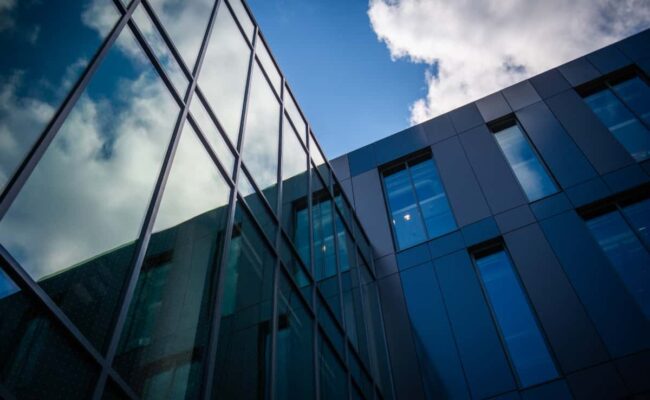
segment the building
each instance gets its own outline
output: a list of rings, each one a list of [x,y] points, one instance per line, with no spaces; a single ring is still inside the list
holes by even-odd
[[[0,45],[9,54],[0,65],[0,398],[13,399],[236,399],[611,398],[650,396],[650,132],[650,30],[328,162],[243,0],[200,0],[170,4],[157,0],[85,0],[63,5],[52,2],[16,2],[0,11]]]

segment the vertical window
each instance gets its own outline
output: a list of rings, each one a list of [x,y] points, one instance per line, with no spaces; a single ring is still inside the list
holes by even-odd
[[[557,192],[557,188],[549,173],[547,172],[532,146],[525,136],[523,131],[519,125],[515,123],[505,128],[495,130],[495,136],[499,145],[522,188],[530,201],[532,202]]]
[[[422,241],[440,236],[453,230],[456,226],[443,186],[436,167],[429,155],[407,161],[384,172],[383,180],[394,233],[398,247],[402,249],[409,247]]]
[[[606,212],[591,218],[587,220],[587,226],[609,260],[614,269],[647,318],[650,318],[650,198],[642,201],[627,205],[616,205]]]
[[[476,266],[488,300],[512,363],[520,382],[523,387],[534,385],[554,378],[558,375],[551,357],[530,305],[507,254],[502,248],[488,253],[475,256]]]
[[[615,137],[637,161],[646,160],[650,155],[650,89],[647,83],[638,76],[621,80],[607,80],[597,91],[586,96],[585,101],[598,117],[608,128]]]

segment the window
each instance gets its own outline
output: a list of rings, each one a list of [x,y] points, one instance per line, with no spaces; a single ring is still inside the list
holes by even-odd
[[[500,127],[493,131],[499,146],[504,154],[523,190],[530,201],[535,201],[554,193],[557,192],[557,187],[530,143],[525,136],[523,130],[515,121],[511,121],[506,127]]]
[[[521,386],[526,387],[553,379],[558,375],[552,359],[529,303],[508,256],[503,248],[494,248],[489,251],[475,256],[476,266],[489,303],[502,336],[513,366],[517,374]]]
[[[650,157],[650,89],[643,79],[636,75],[622,79],[611,79],[606,81],[585,97],[585,101],[603,123],[636,161],[644,160]]]
[[[404,162],[385,171],[383,175],[384,186],[394,233],[398,248],[403,249],[423,241],[440,236],[456,228],[456,224],[453,216],[440,178],[436,167],[430,155],[425,155]]]
[[[587,226],[609,260],[614,269],[627,289],[633,297],[646,317],[650,319],[650,198],[639,202],[613,205],[587,220]]]

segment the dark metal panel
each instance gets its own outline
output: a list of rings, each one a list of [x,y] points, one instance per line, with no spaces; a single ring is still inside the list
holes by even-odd
[[[635,164],[605,175],[604,174],[603,179],[612,192],[615,193],[623,191],[641,185],[650,181],[650,178],[646,172],[637,164]]]
[[[452,209],[459,226],[463,226],[477,221],[490,215],[490,210],[458,138],[453,137],[432,146],[432,151]]]
[[[616,360],[615,364],[622,378],[633,393],[640,393],[650,391],[650,351],[646,351],[631,356]]]
[[[513,111],[501,92],[496,92],[475,102],[477,107],[485,122],[489,122],[511,113]]]
[[[597,330],[612,356],[618,357],[650,347],[650,326],[640,309],[624,286],[621,280],[611,266],[595,240],[591,236],[583,220],[574,212],[567,212],[542,221],[540,224],[546,237],[593,322]]]
[[[477,126],[482,124],[483,120],[481,115],[478,109],[474,103],[471,103],[464,106],[458,108],[448,113],[455,128],[456,132],[460,133]]]
[[[565,192],[572,203],[576,208],[591,203],[609,196],[612,193],[601,178],[595,178],[591,180],[570,188]]]
[[[646,30],[615,44],[615,46],[619,49],[629,58],[634,61],[650,56],[650,29],[646,29]]]
[[[506,160],[491,133],[484,124],[460,135],[460,140],[484,194],[493,213],[498,213],[528,203],[527,199]]]
[[[571,90],[571,86],[561,73],[556,69],[552,69],[529,79],[539,95],[544,99],[550,97],[570,88]]]
[[[378,165],[375,159],[374,150],[372,145],[367,145],[348,154],[348,160],[351,178],[374,168]]]
[[[573,209],[573,207],[565,193],[562,192],[540,200],[532,204],[531,205],[531,209],[537,219],[542,220],[569,210]]]
[[[399,274],[395,274],[378,281],[378,284],[382,307],[386,337],[391,360],[394,382],[397,398],[404,399],[421,399],[425,398],[421,382],[421,377],[418,365],[416,352],[414,346]]]
[[[480,243],[496,237],[501,234],[493,217],[489,217],[482,220],[466,226],[461,229],[464,240],[467,247],[473,246]]]
[[[518,110],[541,100],[541,98],[529,81],[522,81],[503,90],[503,94],[513,110]]]
[[[551,346],[563,372],[568,373],[608,360],[608,354],[595,329],[538,225],[534,224],[512,232],[504,236],[509,251]]]
[[[330,161],[331,166],[334,173],[339,180],[344,180],[350,178],[350,170],[348,160],[348,155],[342,155]]]
[[[537,102],[517,112],[517,118],[522,125],[559,184],[565,188],[595,177],[597,174],[587,159],[564,129],[544,102]]]
[[[357,215],[365,230],[374,248],[377,258],[389,254],[394,253],[394,249],[384,197],[379,175],[377,170],[374,169],[352,177],[353,190],[356,204],[364,206],[356,208]]]
[[[437,275],[462,362],[472,395],[476,398],[485,398],[516,389],[516,385],[498,335],[469,256],[465,251],[460,251],[438,259],[434,263]]]
[[[573,86],[578,86],[589,81],[597,78],[601,75],[595,67],[589,63],[589,62],[586,58],[582,57],[562,65],[557,68],[567,81]]]
[[[572,400],[573,396],[565,380],[559,380],[521,392],[521,396],[523,400],[545,400],[549,399],[558,400]]]
[[[452,253],[465,248],[463,237],[460,231],[456,231],[446,235],[430,241],[428,244],[430,253],[433,259]]]
[[[351,206],[354,207],[354,199],[352,181],[351,179],[346,179],[339,182],[343,191],[348,198],[352,202]]]
[[[449,114],[444,114],[442,115],[424,122],[418,125],[424,132],[427,138],[428,144],[434,144],[455,135],[456,133],[451,121]]]
[[[408,268],[421,264],[430,260],[431,258],[430,254],[428,250],[428,245],[425,243],[419,245],[400,252],[396,254],[396,257],[399,270],[402,271]]]
[[[502,233],[506,233],[532,223],[535,222],[535,217],[531,211],[529,206],[524,205],[494,216],[499,229]]]
[[[569,376],[567,380],[574,396],[576,400],[613,399],[620,399],[628,396],[629,392],[614,367],[610,362],[596,367],[581,371]]]
[[[389,255],[385,256],[375,260],[375,264],[377,279],[390,275],[394,273],[398,272],[396,257],[393,253]]]
[[[627,57],[614,45],[610,45],[587,55],[586,57],[593,66],[602,74],[607,74],[631,64],[632,60]]]
[[[569,90],[546,100],[547,104],[563,126],[587,157],[598,172],[603,174],[633,163],[634,161],[622,146],[596,116],[579,95],[575,91]]]
[[[406,130],[394,134],[372,144],[373,149],[377,165],[381,165],[421,149],[427,146],[428,142],[425,131],[418,126],[415,126]]]

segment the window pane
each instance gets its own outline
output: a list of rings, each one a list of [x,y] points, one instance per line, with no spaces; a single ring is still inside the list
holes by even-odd
[[[81,74],[103,40],[118,19],[118,13],[111,1],[101,1],[82,0],[73,2],[39,1],[3,1],[2,19],[3,27],[0,31],[0,48],[4,51],[0,61],[0,91],[2,98],[0,105],[0,119],[2,126],[0,137],[0,191],[2,190]]]
[[[91,397],[98,374],[98,369],[71,340],[56,323],[35,305],[1,269],[0,272],[0,356],[0,383],[18,399],[42,399],[65,400]]]
[[[638,77],[633,78],[620,83],[613,86],[614,91],[622,98],[625,103],[636,115],[639,118],[648,124],[650,124],[650,88],[647,83],[642,80]]]
[[[246,82],[250,57],[250,48],[237,27],[231,13],[227,7],[219,7],[218,13],[205,56],[203,67],[198,78],[199,85],[209,104],[232,143],[236,145],[240,126]]]
[[[281,399],[295,398],[300,399],[306,399],[314,397],[314,343],[313,339],[314,327],[314,322],[299,296],[290,285],[286,277],[282,273],[278,294],[278,322],[276,364],[276,398]]]
[[[507,255],[503,250],[499,252],[477,259],[476,264],[490,304],[499,326],[509,354],[522,386],[526,387],[556,378],[557,373],[552,360],[525,294]]]
[[[606,89],[586,97],[586,101],[600,120],[604,123],[619,142],[623,145],[633,158],[637,160],[644,160],[650,156],[650,133],[609,89]]]
[[[144,55],[135,53],[138,46],[130,31],[126,28],[107,56],[0,224],[0,242],[57,303],[86,336],[99,348],[103,346],[126,274],[130,267],[135,241],[139,235],[141,227],[179,111],[178,106],[151,65],[143,62]]]
[[[428,233],[430,239],[449,232],[455,228],[456,224],[449,205],[444,189],[433,160],[430,159],[411,166],[410,170],[413,182]]]
[[[238,189],[244,200],[250,209],[255,219],[261,227],[267,237],[271,242],[275,242],[275,237],[277,230],[277,226],[272,216],[264,202],[263,198],[254,188],[250,182],[247,175],[242,171],[238,184],[239,184]]]
[[[630,228],[617,210],[586,221],[587,225],[591,231],[598,243],[605,253],[624,284],[632,295],[647,318],[650,319],[650,254]],[[647,203],[644,211],[643,203],[638,203],[630,208],[632,212],[630,216],[638,215],[640,211],[648,212]],[[646,223],[639,221],[639,225],[646,224]]]
[[[245,211],[238,207],[236,212],[235,223],[231,240],[225,275],[224,288],[215,375],[215,391],[221,398],[265,398],[268,393],[271,347],[273,273],[275,260]]]
[[[153,229],[152,235],[128,314],[115,362],[116,368],[142,398],[157,399],[172,393],[174,398],[197,398],[208,339],[210,307],[213,296],[214,267],[220,260],[220,250],[227,213],[229,189],[192,129],[186,124],[180,140]]]
[[[237,19],[241,25],[243,30],[247,36],[248,40],[252,42],[254,31],[254,25],[250,17],[242,3],[241,0],[229,0],[229,3],[232,7]]]
[[[546,171],[527,140],[518,125],[515,125],[500,131],[495,134],[498,143],[528,198],[531,202],[542,198],[556,192],[557,190],[553,181]]]
[[[312,286],[311,281],[307,274],[308,269],[298,258],[297,254],[283,234],[281,241],[280,254],[284,265],[307,301],[311,304],[312,302]]]
[[[232,176],[234,165],[234,157],[229,147],[211,118],[203,104],[197,96],[195,95],[190,104],[190,111],[192,116],[217,156],[222,165],[228,172]]]
[[[279,96],[281,92],[282,79],[280,74],[273,60],[265,43],[260,39],[256,45],[256,52],[258,59],[269,78],[273,87],[278,95]]]
[[[391,214],[392,223],[399,248],[405,248],[425,240],[426,236],[423,224],[409,176],[409,170],[405,169],[395,173],[384,177],[384,182]]]
[[[320,392],[320,398],[324,400],[335,400],[348,398],[347,376],[340,361],[339,361],[330,345],[319,335],[319,360]]]
[[[274,210],[277,206],[277,196],[276,192],[278,160],[280,117],[280,105],[263,75],[257,62],[255,63],[252,78],[242,152],[242,158],[246,166]]]
[[[623,211],[628,220],[636,231],[637,235],[644,241],[647,246],[650,246],[650,198],[642,201],[632,204],[623,208]]]
[[[295,101],[293,97],[289,91],[288,87],[285,87],[284,98],[284,104],[285,110],[296,129],[303,143],[307,144],[307,127],[306,123],[304,119],[299,111]]]
[[[318,283],[318,287],[335,314],[337,318],[341,318],[340,300],[339,295],[340,291],[338,278],[334,240],[334,228],[332,212],[332,202],[326,192],[321,190],[313,195],[312,205],[314,258],[314,275],[315,279]]]
[[[175,1],[163,0],[150,0],[150,3],[156,14],[162,23],[180,54],[183,58],[188,69],[192,71],[199,52],[200,47],[206,31],[209,18],[214,4],[214,0]]]

